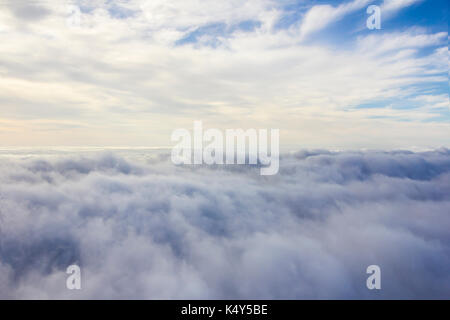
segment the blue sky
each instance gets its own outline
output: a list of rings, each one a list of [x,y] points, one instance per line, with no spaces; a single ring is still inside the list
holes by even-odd
[[[319,1],[293,0],[201,1],[197,0],[175,1],[64,1],[56,5],[54,1],[2,2],[0,14],[0,87],[0,146],[53,146],[58,145],[95,146],[164,146],[170,144],[170,133],[177,128],[191,128],[194,120],[202,120],[208,128],[280,128],[281,144],[289,147],[366,148],[430,148],[448,145],[450,114],[448,99],[448,15],[447,0],[377,0]],[[369,30],[366,26],[368,5],[378,5],[381,9],[381,30]]]

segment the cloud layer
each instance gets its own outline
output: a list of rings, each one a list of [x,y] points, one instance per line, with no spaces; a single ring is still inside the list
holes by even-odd
[[[308,298],[450,298],[450,150],[441,149],[430,152],[355,152],[303,151],[283,156],[278,176],[261,177],[258,168],[245,166],[211,167],[174,167],[166,153],[141,151],[77,155],[28,155],[2,156],[0,166],[0,298],[141,298],[145,299],[166,298],[283,298],[287,299]],[[80,264],[82,272],[82,291],[70,291],[65,288],[65,268],[72,263]],[[380,265],[382,272],[382,290],[376,292],[366,289],[366,267],[373,264]]]

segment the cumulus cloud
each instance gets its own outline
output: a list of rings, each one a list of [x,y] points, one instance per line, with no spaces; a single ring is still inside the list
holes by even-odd
[[[335,152],[323,150],[302,151],[284,155],[281,160],[280,173],[272,177],[260,177],[258,168],[246,166],[206,167],[196,166],[172,166],[166,152],[124,151],[120,153],[31,155],[20,153],[2,156],[0,166],[0,298],[88,298],[171,298],[287,298],[449,298],[450,286],[450,150],[440,150],[417,153],[402,151]],[[72,263],[80,265],[82,272],[82,291],[70,291],[65,288],[65,268]],[[366,289],[366,267],[373,264],[380,265],[382,272],[382,291],[374,292]]]

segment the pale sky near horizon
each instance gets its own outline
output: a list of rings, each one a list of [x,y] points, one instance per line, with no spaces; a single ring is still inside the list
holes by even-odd
[[[448,33],[447,0],[351,0],[345,1],[267,0],[93,1],[60,1],[54,0],[14,1],[0,0],[0,146],[171,146],[170,133],[177,128],[192,129],[193,121],[201,120],[205,128],[280,129],[280,145],[296,148],[426,148],[449,147],[450,121],[448,86]],[[381,30],[366,29],[367,7],[372,4],[380,5],[382,15]]]

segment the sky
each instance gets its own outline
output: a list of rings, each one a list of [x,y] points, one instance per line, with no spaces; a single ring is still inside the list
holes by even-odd
[[[0,147],[77,146],[155,147],[171,145],[170,134],[177,128],[191,129],[194,120],[202,120],[205,128],[279,128],[281,148],[391,149],[400,148],[423,149],[449,146],[450,126],[448,67],[448,22],[446,0],[352,0],[346,1],[264,0],[100,1],[58,1],[54,0],[18,1],[0,0]],[[370,30],[366,27],[367,7],[373,4],[381,7],[381,30]]]
[[[114,1],[0,0],[0,298],[63,299],[302,299],[448,299],[450,290],[450,144],[447,0],[348,0],[344,1],[270,0],[190,0]],[[261,177],[260,165],[174,166],[170,155],[171,135],[175,129],[193,129],[194,121],[202,121],[204,129],[280,129],[280,155],[279,174]],[[66,268],[75,263],[82,269],[82,290],[68,290]],[[382,290],[367,290],[367,266],[378,265],[382,271]],[[381,11],[381,29],[369,30],[366,25],[368,6],[377,4]]]

